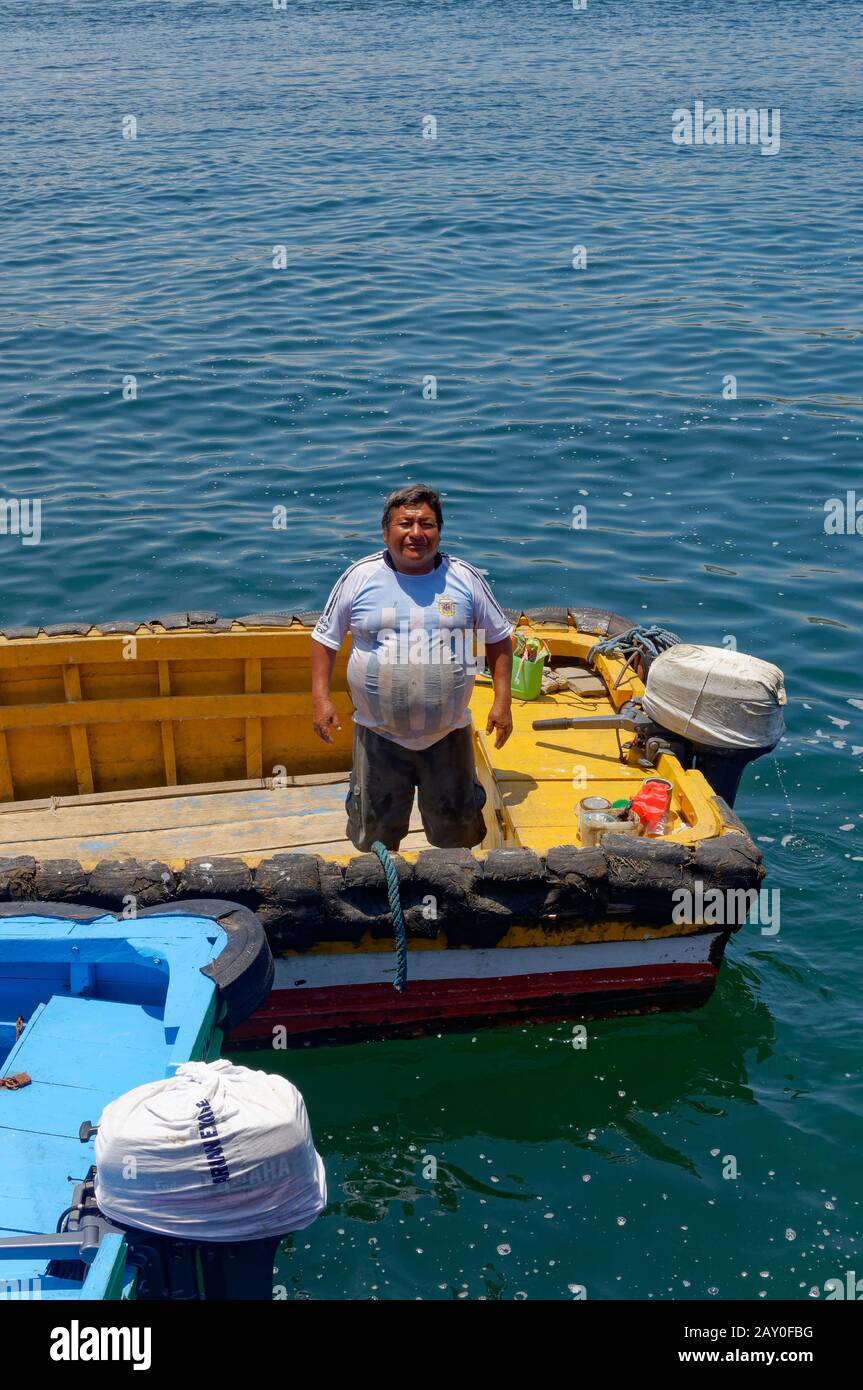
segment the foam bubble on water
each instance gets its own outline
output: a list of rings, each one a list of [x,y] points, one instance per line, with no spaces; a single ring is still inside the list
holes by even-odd
[[[786,787],[782,775],[781,766],[778,758],[774,757],[771,760],[775,768],[777,778],[785,800],[788,810],[790,827],[793,832],[795,828],[793,807]]]

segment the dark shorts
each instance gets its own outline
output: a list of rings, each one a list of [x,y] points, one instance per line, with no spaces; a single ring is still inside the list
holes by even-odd
[[[482,811],[487,796],[476,776],[471,727],[457,729],[424,751],[412,751],[355,723],[354,729],[353,764],[346,807],[348,813],[347,836],[357,849],[368,852],[376,839],[389,849],[395,849],[407,834],[416,789],[425,836],[433,846],[444,848],[472,847],[485,837],[486,829]]]

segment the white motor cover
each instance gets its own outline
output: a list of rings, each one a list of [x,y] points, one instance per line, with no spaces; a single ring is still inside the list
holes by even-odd
[[[162,1234],[198,1241],[248,1240],[302,1230],[316,1218],[326,1204],[325,1168],[315,1149],[303,1097],[287,1078],[235,1065],[224,1059],[210,1063],[194,1062],[181,1065],[173,1077],[137,1087],[104,1107],[95,1142],[96,1202],[109,1219]]]
[[[643,707],[648,716],[664,728],[700,744],[716,747],[750,748],[774,745],[785,731],[782,707],[786,702],[782,671],[775,665],[730,649],[679,643],[667,649],[651,663],[647,676]]]

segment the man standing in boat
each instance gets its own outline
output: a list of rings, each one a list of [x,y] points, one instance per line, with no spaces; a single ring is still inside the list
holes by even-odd
[[[419,484],[392,492],[385,502],[382,525],[385,548],[349,567],[337,582],[313,632],[311,663],[314,730],[325,743],[333,743],[332,730],[342,728],[330,694],[331,675],[339,648],[349,631],[353,639],[347,678],[355,708],[352,775],[347,799],[348,837],[359,850],[368,851],[376,839],[394,851],[407,833],[416,788],[424,832],[430,843],[442,849],[477,845],[487,833],[482,811],[487,796],[476,775],[469,706],[475,676],[486,658],[495,689],[486,729],[500,749],[511,734],[512,627],[479,572],[469,564],[439,550],[443,517],[438,493]]]

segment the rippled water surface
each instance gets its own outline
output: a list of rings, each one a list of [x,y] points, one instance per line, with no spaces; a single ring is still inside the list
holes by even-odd
[[[779,935],[746,928],[733,941],[715,998],[700,1013],[592,1025],[587,1051],[574,1050],[565,1025],[293,1054],[275,1061],[303,1088],[330,1178],[328,1214],[287,1245],[279,1288],[305,1297],[568,1298],[583,1284],[590,1298],[809,1297],[862,1259],[859,1175],[863,705],[860,534],[825,534],[825,502],[856,488],[862,505],[860,6],[840,0],[590,0],[586,11],[536,0],[329,4],[262,0],[0,3],[6,79],[0,122],[4,200],[0,350],[3,497],[41,499],[41,544],[0,533],[0,616],[7,622],[142,617],[186,607],[221,611],[318,606],[343,564],[375,547],[381,494],[403,480],[425,476],[446,493],[446,545],[483,567],[505,603],[585,602],[665,624],[689,640],[737,645],[782,665],[790,694],[787,741],[747,774],[739,804],[782,895]],[[704,104],[781,109],[781,149],[673,145],[671,111]],[[422,139],[426,115],[436,116],[437,140]],[[437,400],[423,399],[425,377],[437,377]],[[572,268],[573,247],[587,248],[586,268]]]

